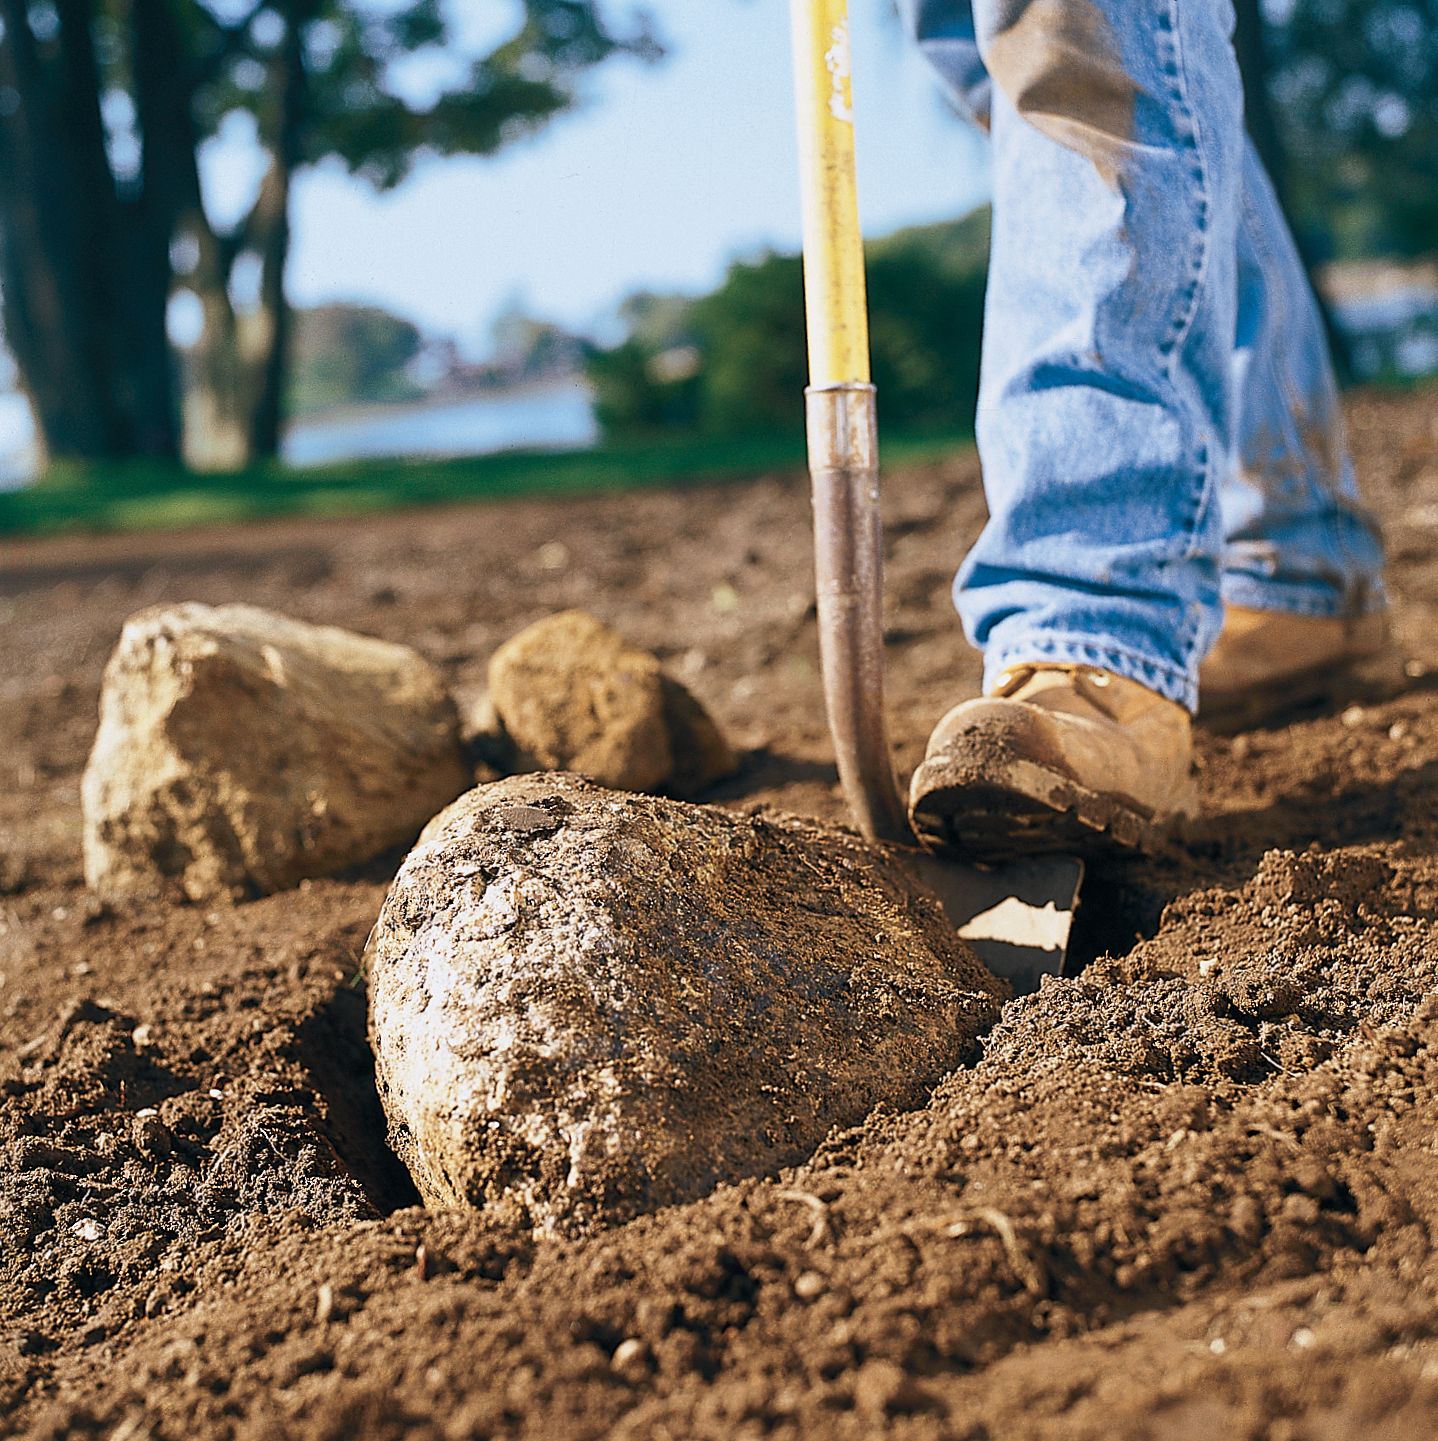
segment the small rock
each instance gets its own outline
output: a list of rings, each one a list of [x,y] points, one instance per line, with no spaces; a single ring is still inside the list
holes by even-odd
[[[611,1367],[615,1374],[632,1383],[640,1382],[649,1375],[652,1368],[652,1356],[646,1342],[636,1338],[628,1338],[620,1343],[613,1353]]]
[[[1256,1243],[1262,1236],[1264,1229],[1263,1211],[1255,1198],[1245,1194],[1235,1198],[1229,1209],[1228,1226],[1235,1236],[1250,1244]]]
[[[614,629],[582,611],[567,611],[536,622],[502,645],[490,661],[488,704],[500,731],[513,747],[508,766],[483,705],[477,705],[470,722],[478,753],[505,769],[573,770],[613,788],[636,791],[664,789],[690,796],[732,772],[737,764],[734,752],[705,708],[681,683],[664,673],[656,656],[628,644]]]
[[[965,1057],[996,1013],[998,985],[887,854],[844,835],[667,800],[609,792],[577,776],[515,777],[471,792],[430,823],[391,887],[369,946],[370,1030],[392,1143],[430,1205],[475,1204],[546,1231],[579,1231],[703,1195],[722,1182],[775,1171],[808,1155],[833,1127],[858,1123],[877,1102],[906,1108]],[[517,829],[506,818],[520,809],[545,812],[554,824]]]
[[[793,1287],[795,1294],[799,1299],[807,1301],[813,1300],[823,1293],[826,1288],[823,1277],[814,1271],[807,1271],[799,1275],[796,1279]]]
[[[461,751],[455,707],[435,670],[410,648],[244,606],[187,604],[144,611],[128,620],[104,674],[100,726],[82,784],[86,882],[101,892],[145,891],[175,881],[191,899],[273,892],[362,861],[413,836],[432,815],[472,783]]]

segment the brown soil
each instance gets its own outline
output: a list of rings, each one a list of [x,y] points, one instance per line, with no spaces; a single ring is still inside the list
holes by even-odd
[[[980,1061],[947,1077],[919,1111],[881,1110],[775,1180],[752,1180],[583,1241],[540,1241],[469,1212],[424,1211],[383,1141],[367,1053],[358,959],[397,859],[243,906],[97,905],[80,884],[78,781],[93,731],[100,670],[125,615],[154,602],[244,600],[414,643],[471,693],[496,645],[523,624],[563,606],[591,609],[661,655],[750,749],[744,770],[714,798],[841,819],[820,716],[802,480],[173,536],[0,547],[0,1434],[61,1438],[339,1438],[873,1436],[980,1438],[1419,1438],[1438,1432],[1438,696],[1423,671],[1438,668],[1438,432],[1431,393],[1353,402],[1354,441],[1370,497],[1390,529],[1398,636],[1412,674],[1279,728],[1201,744],[1206,818],[1186,855],[1091,877],[1077,943],[1087,972],[1008,1006]],[[982,516],[972,459],[890,477],[893,721],[908,765],[937,713],[977,678],[946,601],[951,565]]]

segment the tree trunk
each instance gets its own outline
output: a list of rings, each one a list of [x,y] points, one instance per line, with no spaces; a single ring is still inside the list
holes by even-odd
[[[300,16],[290,12],[276,86],[277,115],[272,167],[256,206],[262,266],[258,334],[262,346],[257,390],[250,425],[250,458],[266,461],[279,455],[285,412],[285,396],[290,370],[293,316],[284,289],[291,239],[290,209],[292,176],[299,159],[307,99],[307,90]]]
[[[101,460],[139,455],[173,459],[179,451],[174,382],[166,345],[155,343],[164,326],[164,304],[139,263],[133,206],[122,201],[109,165],[100,110],[101,78],[93,46],[93,0],[55,0],[56,39],[42,47],[36,39],[24,0],[0,0],[5,27],[0,47],[0,76],[19,101],[0,122],[0,277],[3,281],[5,329],[46,450],[52,460]],[[147,326],[144,308],[147,294],[152,312]]]

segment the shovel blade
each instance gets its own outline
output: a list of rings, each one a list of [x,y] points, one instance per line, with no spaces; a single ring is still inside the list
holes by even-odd
[[[923,852],[905,858],[911,870],[935,893],[951,923],[993,973],[1009,981],[1018,995],[1036,992],[1044,976],[1063,976],[1070,933],[1084,872],[1083,860],[1072,856],[1042,856],[985,867]]]

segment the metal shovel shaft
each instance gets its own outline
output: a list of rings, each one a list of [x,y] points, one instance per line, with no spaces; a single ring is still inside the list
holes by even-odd
[[[808,389],[806,402],[815,538],[817,618],[826,706],[842,788],[853,819],[865,837],[892,842],[913,840],[896,780],[885,716],[882,598],[882,535],[879,502],[874,394],[873,385],[853,384]]]
[[[893,769],[884,711],[882,608],[882,553],[874,388],[870,382],[865,273],[857,198],[847,0],[792,0],[804,226],[804,268],[811,386],[806,394],[809,455],[814,507],[818,626],[827,710],[842,787],[853,818],[866,837],[894,842],[912,840]]]

